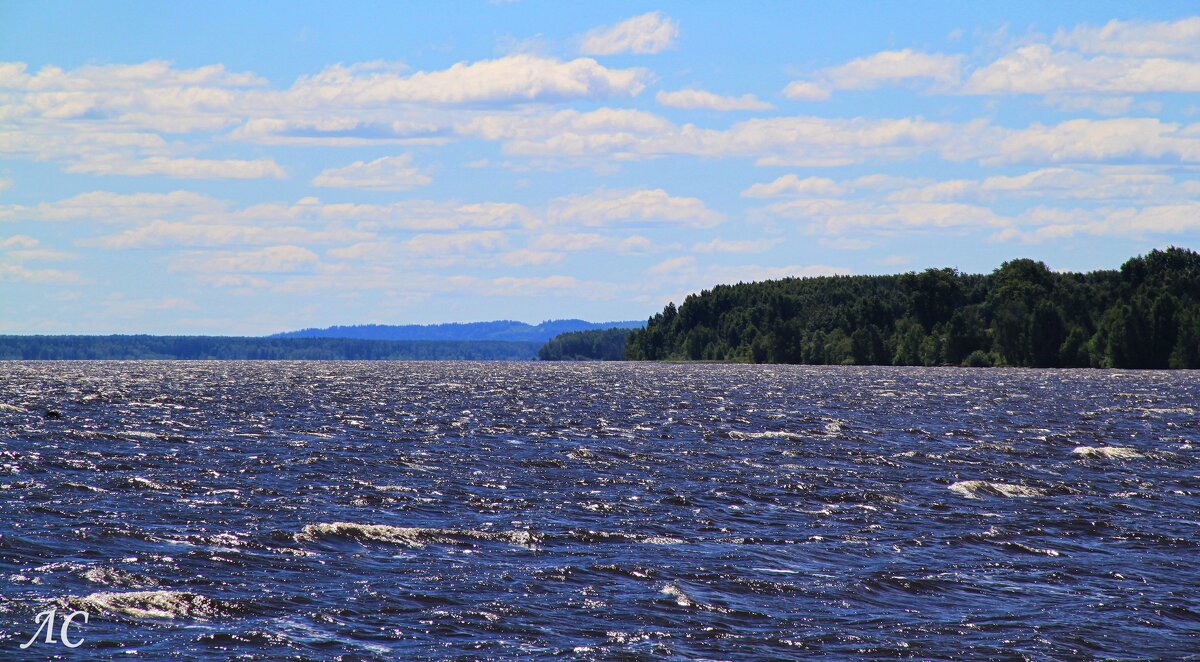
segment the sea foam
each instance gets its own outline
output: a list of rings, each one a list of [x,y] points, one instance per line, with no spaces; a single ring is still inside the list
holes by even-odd
[[[796,433],[781,431],[745,432],[737,431],[729,431],[728,436],[733,439],[745,440],[750,439],[803,439],[804,435]]]
[[[947,489],[968,498],[980,498],[984,496],[1007,497],[1030,497],[1045,496],[1045,490],[1018,485],[975,480],[962,481],[951,484]]]
[[[90,611],[99,611],[139,618],[167,619],[182,618],[205,620],[227,615],[234,610],[232,606],[196,593],[177,591],[156,590],[152,591],[122,592],[97,592],[84,597],[68,597],[64,601],[68,607]]]
[[[538,534],[527,531],[512,531],[490,532],[462,529],[448,529],[409,527],[397,527],[388,525],[335,522],[306,525],[297,536],[297,540],[310,541],[333,537],[347,537],[365,541],[383,542],[417,548],[432,544],[461,544],[467,540],[492,541],[527,547],[535,545],[541,538]]]
[[[1125,447],[1104,446],[1098,447],[1082,446],[1078,446],[1071,453],[1084,457],[1095,457],[1117,459],[1131,459],[1143,457],[1141,453],[1134,449]]]

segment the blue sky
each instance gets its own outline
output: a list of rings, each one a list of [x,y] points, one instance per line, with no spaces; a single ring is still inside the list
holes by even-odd
[[[891,273],[945,266],[983,273],[1014,257],[1033,257],[1063,271],[1114,268],[1130,256],[1168,245],[1200,248],[1200,14],[1193,3],[751,3],[575,3],[521,1],[458,3],[0,3],[0,333],[257,334],[311,326],[579,317],[592,320],[639,319],[712,284],[798,275]]]

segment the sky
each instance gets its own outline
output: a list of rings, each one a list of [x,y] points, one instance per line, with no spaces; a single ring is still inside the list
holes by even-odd
[[[127,333],[250,335],[339,324],[641,319],[715,284],[795,276],[897,273],[942,266],[980,274],[1021,256],[1059,270],[1109,269],[1157,247],[1200,247],[1200,8],[1193,2],[1129,3],[800,2],[712,3],[574,2],[314,3],[0,2],[0,334]]]

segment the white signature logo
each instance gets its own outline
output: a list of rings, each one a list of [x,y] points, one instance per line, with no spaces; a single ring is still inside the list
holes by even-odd
[[[21,649],[27,649],[35,643],[43,630],[45,630],[45,643],[57,643],[54,638],[54,625],[57,608],[52,607],[40,613],[35,617],[35,623],[38,624],[38,629],[28,642],[20,646]],[[84,642],[83,637],[73,641],[69,638],[70,627],[75,624],[74,619],[81,616],[84,624],[88,623],[88,613],[84,611],[76,611],[63,616],[59,636],[62,644],[69,648],[76,648]]]

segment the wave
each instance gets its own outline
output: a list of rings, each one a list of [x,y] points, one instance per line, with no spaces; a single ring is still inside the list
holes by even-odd
[[[1038,497],[1046,494],[1045,490],[1018,485],[990,482],[979,480],[961,481],[951,484],[947,489],[968,498],[979,498],[983,496],[1004,497]]]
[[[156,590],[131,592],[97,592],[84,597],[69,597],[62,600],[66,607],[88,611],[98,611],[138,618],[164,619],[187,618],[198,620],[207,620],[233,614],[239,609],[234,605],[191,592]]]
[[[684,591],[680,586],[675,583],[668,583],[660,590],[660,594],[671,598],[679,607],[692,608],[721,613],[732,613],[732,610],[726,607],[709,604],[696,599]]]
[[[631,533],[582,530],[571,532],[570,537],[578,542],[591,543],[624,542],[625,541],[657,545],[673,545],[682,544],[687,541],[682,539],[668,536],[631,534]]]
[[[673,598],[677,605],[684,607],[693,607],[698,604],[680,588],[677,585],[668,583],[659,593]]]
[[[160,582],[153,578],[140,575],[115,568],[104,566],[97,566],[84,571],[81,575],[84,579],[97,584],[133,588],[151,588],[159,586]]]
[[[130,487],[139,489],[158,490],[169,490],[169,487],[161,483],[139,476],[134,476],[126,479],[125,483]]]
[[[1143,454],[1134,449],[1125,447],[1104,446],[1098,447],[1082,446],[1078,446],[1071,453],[1085,457],[1096,457],[1114,459],[1131,459],[1144,457]]]
[[[388,525],[335,522],[306,525],[296,536],[297,541],[315,541],[321,539],[343,537],[363,541],[382,542],[418,548],[431,544],[460,544],[472,540],[500,542],[516,546],[531,547],[541,541],[541,535],[528,531],[513,531],[491,532],[463,529],[447,529],[412,527],[397,527]]]
[[[745,440],[750,439],[793,439],[797,440],[805,438],[803,434],[781,431],[745,432],[737,431],[729,431],[728,436],[733,439]]]

